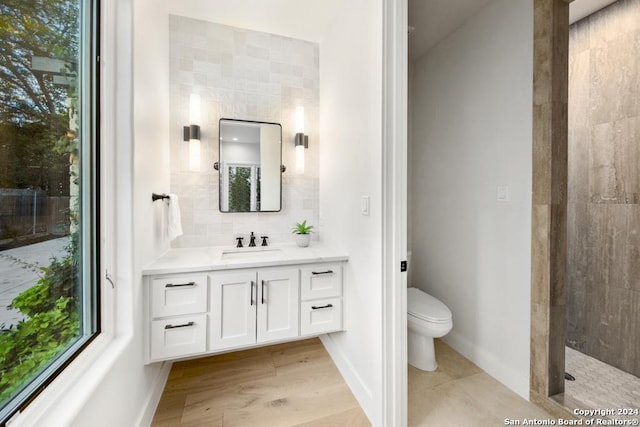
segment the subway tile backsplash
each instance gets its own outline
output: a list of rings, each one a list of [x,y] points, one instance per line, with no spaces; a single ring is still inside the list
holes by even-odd
[[[171,242],[173,247],[193,247],[219,245],[233,245],[235,235],[247,235],[252,231],[259,235],[269,235],[271,243],[292,242],[291,229],[295,222],[306,220],[317,227],[319,207],[319,131],[319,44],[302,40],[178,16],[171,15],[169,20],[170,30],[170,106],[171,192],[179,195],[184,235]],[[282,158],[287,170],[282,176],[282,211],[273,213],[221,213],[219,209],[219,172],[213,169],[213,163],[219,160],[218,122],[220,118],[228,118],[281,123],[282,127]],[[189,97],[192,92],[200,94],[202,103],[201,136],[202,163],[200,172],[189,171],[188,143],[182,140],[182,127],[189,122]],[[305,175],[295,175],[294,137],[295,133],[295,109],[299,104],[305,107],[305,132],[309,137],[309,147],[305,152]]]

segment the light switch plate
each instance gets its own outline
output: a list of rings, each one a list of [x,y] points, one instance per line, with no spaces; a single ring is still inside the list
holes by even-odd
[[[497,201],[502,202],[508,202],[510,199],[509,190],[509,186],[498,186],[497,189]]]

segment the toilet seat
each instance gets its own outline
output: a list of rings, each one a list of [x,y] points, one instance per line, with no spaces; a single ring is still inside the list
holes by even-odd
[[[424,321],[435,323],[446,323],[451,322],[452,318],[451,312],[445,304],[435,298],[416,288],[408,288],[407,292],[408,314]]]

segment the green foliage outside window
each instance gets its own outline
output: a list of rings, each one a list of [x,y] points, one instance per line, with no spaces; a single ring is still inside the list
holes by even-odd
[[[251,168],[245,167],[235,167],[229,169],[230,180],[229,187],[229,210],[232,212],[246,212],[250,210],[251,194],[251,185],[250,181],[251,173]]]
[[[73,238],[67,250],[71,255],[61,259],[53,259],[48,267],[42,267],[43,275],[38,281],[37,285],[19,294],[13,301],[11,307],[21,311],[27,318],[8,330],[0,331],[0,403],[14,395],[34,376],[47,366],[74,341],[80,336],[80,328],[77,277],[78,266],[74,240]]]

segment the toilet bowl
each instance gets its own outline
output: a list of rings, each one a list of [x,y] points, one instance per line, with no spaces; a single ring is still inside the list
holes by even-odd
[[[416,288],[407,288],[408,314],[408,363],[423,371],[434,371],[437,367],[435,356],[434,339],[444,336],[451,331],[453,325],[451,312],[445,304],[435,298]]]

